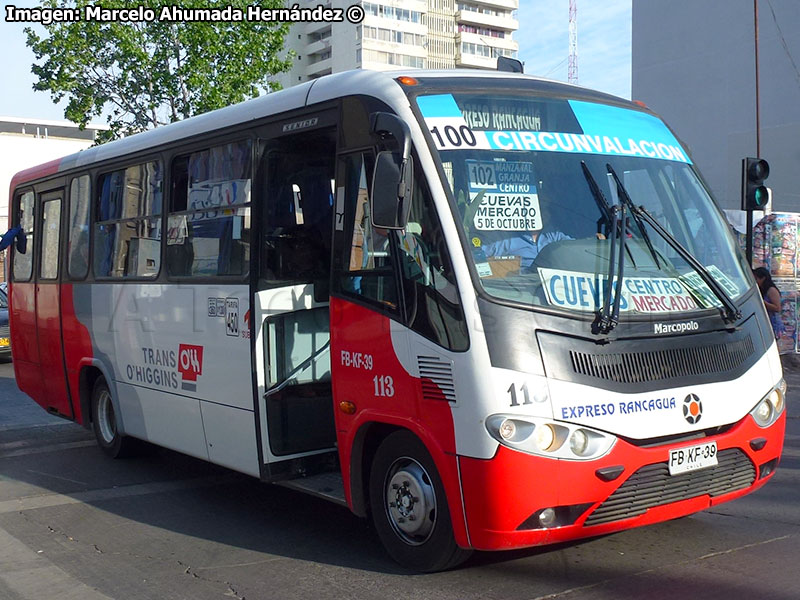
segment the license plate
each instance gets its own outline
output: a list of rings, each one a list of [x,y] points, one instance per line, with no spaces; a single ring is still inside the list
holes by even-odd
[[[709,442],[694,446],[679,448],[670,450],[668,466],[670,475],[674,475],[718,465],[717,452],[717,446],[716,442]]]
[[[1,337],[3,338],[0,338],[0,347],[4,346],[8,346],[10,345],[10,341],[9,338],[5,337]]]

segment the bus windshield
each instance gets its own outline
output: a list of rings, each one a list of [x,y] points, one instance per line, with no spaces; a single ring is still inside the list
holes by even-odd
[[[745,265],[723,217],[697,175],[688,155],[665,124],[652,114],[630,108],[578,100],[472,93],[418,95],[417,105],[432,138],[459,212],[457,220],[467,236],[470,255],[484,291],[496,298],[517,303],[588,313],[601,309],[605,297],[620,289],[619,310],[620,315],[650,315],[703,310],[721,305],[720,299],[707,284],[709,274],[735,302],[748,288]],[[664,229],[659,233],[632,210],[620,211],[627,195],[631,204],[644,209]],[[705,279],[675,248],[676,240],[706,269]],[[621,286],[617,286],[614,264],[624,266]],[[612,254],[624,244],[620,262]]]

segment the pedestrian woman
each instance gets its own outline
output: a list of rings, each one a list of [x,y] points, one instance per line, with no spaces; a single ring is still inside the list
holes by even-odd
[[[773,281],[769,270],[764,267],[758,267],[752,271],[758,284],[773,330],[776,339],[778,339],[784,330],[784,325],[781,318],[781,302],[780,293]]]

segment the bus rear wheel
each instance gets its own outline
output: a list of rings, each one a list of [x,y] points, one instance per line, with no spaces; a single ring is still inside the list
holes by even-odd
[[[113,401],[108,385],[103,377],[99,377],[94,384],[92,395],[92,420],[93,430],[98,444],[105,454],[113,458],[122,458],[133,454],[136,440],[120,434],[117,428],[117,424]]]
[[[456,566],[464,561],[471,555],[471,551],[460,548],[455,541],[449,512],[442,482],[434,463],[423,443],[409,431],[399,431],[392,434],[383,441],[376,452],[370,471],[369,496],[372,519],[380,539],[392,558],[403,566],[416,571],[429,572],[442,571]]]

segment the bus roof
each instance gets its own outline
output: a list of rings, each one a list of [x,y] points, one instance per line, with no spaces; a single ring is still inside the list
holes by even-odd
[[[408,106],[407,97],[395,78],[402,76],[412,77],[423,82],[448,79],[492,80],[506,80],[517,85],[524,81],[569,96],[590,96],[600,101],[630,102],[620,98],[573,85],[528,75],[498,71],[466,70],[398,70],[388,71],[355,70],[329,75],[296,86],[150,130],[102,145],[91,147],[56,160],[21,171],[14,176],[11,183],[11,191],[21,184],[59,173],[132,154],[259,119],[278,113],[311,105],[351,94],[375,96],[392,106]]]

